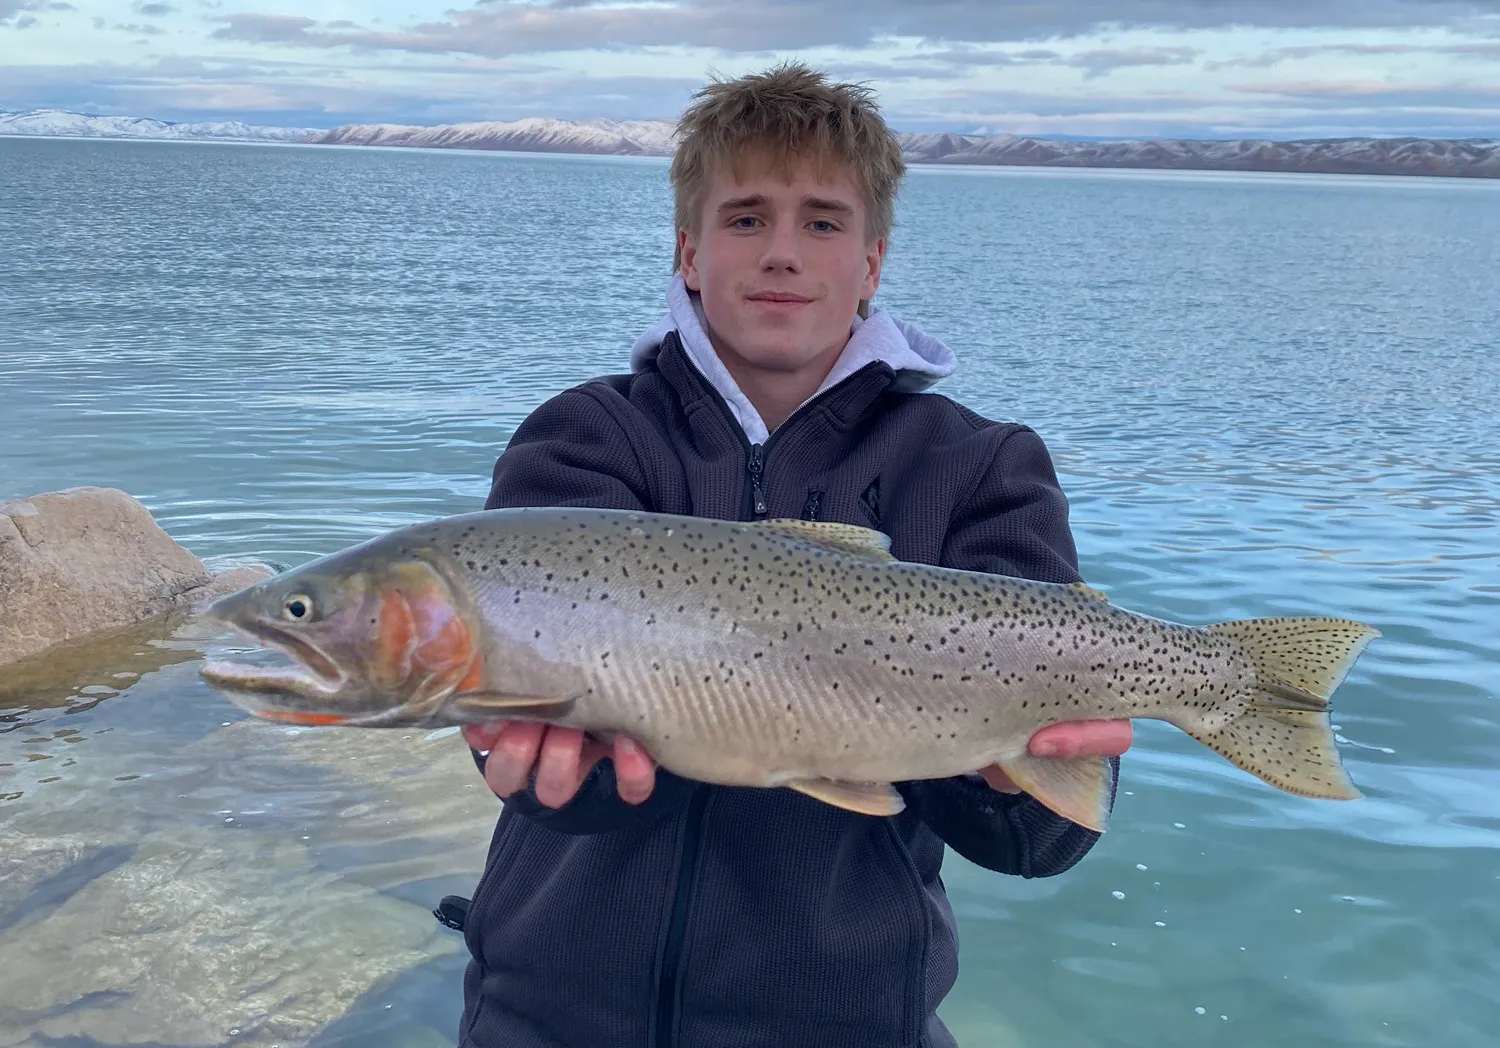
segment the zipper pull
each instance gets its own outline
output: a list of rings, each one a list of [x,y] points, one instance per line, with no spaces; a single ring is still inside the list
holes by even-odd
[[[763,516],[767,514],[768,510],[762,486],[763,460],[763,446],[759,444],[753,444],[750,450],[750,455],[747,467],[751,479],[753,503],[753,511],[756,516]]]

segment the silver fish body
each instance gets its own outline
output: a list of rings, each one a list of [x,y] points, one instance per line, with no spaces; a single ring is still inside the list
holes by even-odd
[[[527,509],[468,514],[405,528],[258,585],[284,593],[298,590],[298,575],[369,574],[373,565],[418,564],[439,579],[473,649],[465,685],[413,702],[408,691],[364,688],[356,705],[367,712],[344,723],[454,723],[516,716],[637,738],[662,765],[690,778],[730,785],[794,788],[872,815],[900,809],[892,782],[953,776],[997,763],[1050,806],[1087,825],[1104,827],[1106,768],[1101,760],[1049,761],[1028,756],[1027,743],[1040,727],[1059,722],[1127,717],[1166,720],[1282,790],[1324,798],[1358,796],[1338,760],[1328,724],[1328,697],[1376,631],[1361,623],[1321,618],[1251,620],[1204,626],[1175,624],[1116,607],[1088,587],[1050,584],[895,560],[884,536],[863,528],[795,521],[737,522],[591,509]],[[232,625],[245,602],[226,597],[217,612]],[[328,713],[349,708],[330,695]]]

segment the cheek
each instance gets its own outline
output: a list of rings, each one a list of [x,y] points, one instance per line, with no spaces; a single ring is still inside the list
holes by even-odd
[[[836,258],[830,259],[828,265],[829,281],[835,293],[840,300],[852,296],[856,301],[860,296],[870,276],[870,269],[867,257],[859,248],[851,246],[840,251]]]

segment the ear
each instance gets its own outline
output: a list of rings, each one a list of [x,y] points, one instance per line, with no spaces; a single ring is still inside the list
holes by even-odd
[[[867,272],[861,284],[860,300],[865,301],[872,299],[879,285],[886,248],[886,242],[884,238],[878,238],[869,244],[866,256]]]
[[[677,247],[679,259],[679,267],[686,285],[691,290],[696,292],[701,291],[699,273],[696,267],[696,257],[697,251],[695,239],[686,229],[679,229]]]

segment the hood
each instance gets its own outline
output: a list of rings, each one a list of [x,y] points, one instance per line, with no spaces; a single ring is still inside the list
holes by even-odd
[[[848,345],[814,396],[874,361],[884,362],[897,373],[892,388],[899,392],[919,392],[952,373],[956,365],[954,354],[945,344],[911,324],[897,320],[882,309],[872,306],[869,318],[855,317]],[[681,274],[674,274],[668,289],[668,312],[635,342],[631,356],[631,369],[636,372],[656,357],[667,334],[675,330],[691,362],[719,392],[751,442],[762,443],[769,437],[768,427],[723,364],[711,344],[698,295],[687,288]]]

